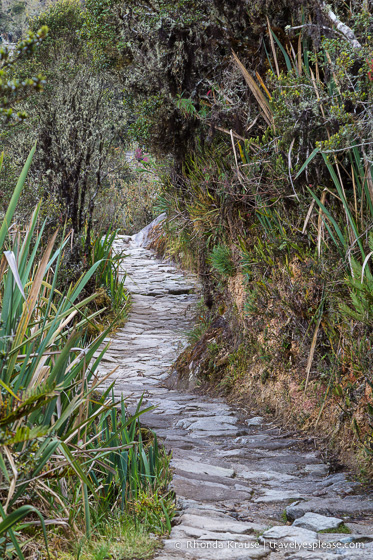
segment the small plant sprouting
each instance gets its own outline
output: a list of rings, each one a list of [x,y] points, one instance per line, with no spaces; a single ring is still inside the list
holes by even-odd
[[[285,509],[281,515],[281,518],[282,520],[285,524],[288,523],[289,520]]]
[[[339,527],[335,528],[325,529],[318,532],[320,533],[334,533],[351,534],[351,531],[343,522]]]

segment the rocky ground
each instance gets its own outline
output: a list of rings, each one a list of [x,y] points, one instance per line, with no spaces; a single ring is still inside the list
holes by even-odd
[[[128,274],[126,284],[132,295],[132,309],[128,322],[116,334],[102,364],[102,376],[118,365],[115,375],[115,395],[128,397],[133,406],[144,392],[144,406],[155,405],[155,410],[142,416],[142,422],[155,430],[168,450],[172,450],[173,482],[179,509],[179,517],[156,560],[258,559],[279,560],[367,560],[373,558],[373,499],[345,472],[330,474],[311,444],[296,434],[283,433],[279,428],[261,417],[245,419],[222,399],[213,399],[168,388],[167,383],[174,360],[185,345],[185,332],[191,325],[194,304],[198,298],[195,279],[182,274],[170,264],[156,259],[152,252],[138,245],[142,237],[118,236],[116,248],[129,254],[123,265]]]

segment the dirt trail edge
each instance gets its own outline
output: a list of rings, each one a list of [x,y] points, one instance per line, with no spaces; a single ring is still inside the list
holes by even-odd
[[[133,405],[144,392],[144,406],[156,405],[157,409],[142,416],[142,423],[155,430],[167,449],[172,450],[173,482],[180,514],[156,560],[198,559],[251,560],[263,558],[270,560],[373,560],[373,498],[364,493],[358,484],[348,480],[348,473],[330,474],[312,447],[296,436],[288,436],[259,416],[240,422],[237,412],[222,399],[205,398],[199,395],[168,389],[164,384],[170,373],[170,368],[186,343],[184,332],[191,326],[194,304],[197,299],[195,278],[182,274],[170,264],[156,259],[152,252],[136,244],[136,237],[118,236],[115,249],[125,251],[128,256],[122,265],[128,274],[126,284],[132,295],[132,308],[128,322],[115,335],[102,363],[100,374],[104,375],[118,365],[115,375],[115,396],[125,395]]]

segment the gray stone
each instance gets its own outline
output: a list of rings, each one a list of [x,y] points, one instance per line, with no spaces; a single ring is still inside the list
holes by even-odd
[[[246,493],[242,490],[237,490],[229,486],[222,484],[210,482],[188,479],[175,474],[172,482],[172,486],[176,493],[176,494],[186,498],[202,500],[208,503],[214,503],[226,500],[242,500],[251,496],[252,489],[248,487]]]
[[[331,543],[329,548],[316,548],[312,551],[307,551],[287,552],[285,555],[286,560],[372,560],[373,556],[373,548],[368,544],[352,547],[348,545],[344,546],[340,545],[336,547]]]
[[[325,530],[338,528],[343,522],[344,520],[333,517],[329,517],[325,516],[315,513],[311,512],[307,512],[305,515],[299,518],[294,521],[293,526],[302,527],[309,530],[318,532]]]
[[[354,496],[341,499],[335,497],[321,498],[315,498],[295,504],[289,505],[286,509],[287,516],[290,520],[294,520],[303,516],[308,512],[313,512],[328,516],[334,516],[338,515],[342,517],[347,516],[357,517],[363,515],[373,515],[373,501],[370,499],[363,499],[362,496]]]
[[[177,503],[180,508],[184,511],[189,513],[193,513],[193,511],[198,510],[198,513],[195,515],[200,515],[204,516],[208,513],[212,514],[216,511],[218,517],[222,515],[225,516],[226,514],[224,508],[220,508],[217,506],[209,503],[205,503],[191,499],[187,499],[182,497],[177,497]]]
[[[190,437],[197,439],[204,438],[214,438],[214,437],[218,438],[222,437],[226,438],[228,436],[232,436],[238,433],[238,430],[232,426],[230,427],[227,425],[222,429],[217,425],[215,430],[192,431]]]
[[[200,540],[206,540],[246,542],[256,542],[257,539],[249,536],[245,534],[241,534],[226,532],[212,532],[202,529],[181,524],[175,527],[172,532],[172,538],[180,538],[191,537]]]
[[[254,531],[251,523],[238,522],[227,516],[224,519],[220,517],[215,518],[193,515],[186,513],[181,518],[181,523],[190,526],[214,532],[228,532],[240,534],[252,534]]]
[[[229,469],[211,465],[206,463],[201,463],[196,461],[182,460],[184,459],[178,460],[174,459],[171,464],[179,470],[180,470],[196,474],[207,474],[213,476],[232,478],[236,472],[232,469]]]
[[[227,416],[218,418],[214,417],[200,418],[196,420],[194,417],[189,424],[189,419],[180,422],[180,427],[187,427],[187,429],[197,431],[221,431],[225,430],[229,431],[236,430],[235,425],[237,422],[237,418]]]
[[[246,420],[246,422],[247,426],[251,427],[252,426],[258,426],[264,423],[264,418],[259,416],[257,416]]]
[[[165,540],[165,545],[163,553],[163,557],[169,560],[169,556],[164,554],[169,552],[175,555],[176,551],[176,558],[199,560],[253,560],[265,558],[269,555],[269,551],[262,547],[258,547],[258,543],[250,540],[246,542],[234,542],[232,548],[228,543],[216,541],[215,539],[211,541],[199,540],[194,541],[190,539],[171,539]]]
[[[291,551],[286,552],[285,555],[286,560],[341,560],[342,557],[333,553],[327,552],[321,549],[314,549],[312,552],[303,550]],[[346,558],[345,560],[350,560]]]
[[[241,472],[238,471],[240,477],[250,481],[255,480],[259,482],[264,482],[272,481],[277,484],[280,482],[286,482],[295,480],[297,478],[292,475],[281,473],[274,471],[260,471],[256,470],[252,471],[247,471],[245,470]]]
[[[265,503],[280,502],[292,500],[302,498],[297,492],[290,490],[289,491],[285,490],[281,490],[263,489],[265,494],[253,500],[257,503]]]
[[[166,214],[162,213],[149,224],[146,226],[139,232],[133,236],[131,236],[131,240],[135,246],[141,247],[145,247],[149,240],[149,236],[151,235],[151,232],[155,226],[159,225],[166,218]]]
[[[208,517],[226,519],[226,513],[221,510],[216,509],[215,505],[213,504],[208,504],[210,507],[210,509],[206,509],[206,505],[204,503],[204,507],[199,509],[199,508],[188,507],[187,509],[183,508],[185,514],[195,515],[199,517]]]
[[[259,537],[259,541],[263,544],[268,543],[276,543],[280,542],[293,543],[306,548],[315,544],[318,542],[316,532],[307,530],[303,528],[284,525],[286,526],[276,526],[264,532],[262,536]]]
[[[326,464],[312,464],[310,465],[306,465],[304,469],[304,471],[310,474],[317,476],[323,476],[327,475],[329,470]]]

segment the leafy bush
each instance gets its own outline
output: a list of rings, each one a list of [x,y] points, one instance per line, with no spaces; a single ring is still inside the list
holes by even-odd
[[[363,268],[356,260],[352,259],[351,263],[353,274],[353,276],[348,276],[346,280],[350,293],[351,301],[350,305],[344,302],[340,304],[340,309],[344,315],[364,324],[369,327],[372,327],[373,323],[373,277],[368,267],[366,267],[364,271]],[[370,233],[370,245],[373,245],[373,235]]]
[[[38,90],[36,82],[28,85],[27,97],[21,87],[20,109],[30,116],[18,127],[13,127],[1,136],[2,147],[11,163],[13,173],[18,176],[24,152],[28,150],[32,141],[38,141],[38,147],[28,179],[27,194],[16,211],[22,221],[42,196],[44,202],[41,212],[47,219],[48,234],[66,222],[69,228],[73,228],[74,234],[70,247],[66,247],[63,266],[68,277],[80,275],[82,260],[89,249],[90,237],[107,231],[107,225],[117,213],[112,207],[112,199],[106,195],[117,178],[126,174],[127,163],[123,155],[122,144],[126,144],[126,121],[120,88],[114,75],[104,71],[97,72],[92,59],[92,52],[82,36],[85,19],[85,13],[80,1],[61,0],[42,4],[39,15],[31,20],[30,24],[34,39],[29,49],[31,56],[21,58],[9,73],[10,77],[18,80],[20,85],[27,85],[28,76],[42,76],[43,95],[30,95]],[[8,203],[13,183],[10,176],[2,191],[4,205]],[[88,246],[81,248],[80,237],[88,227]],[[10,108],[16,103],[11,91],[7,98]],[[38,29],[49,30],[48,35],[40,38],[37,34]],[[95,214],[95,207],[100,203],[100,213]]]
[[[36,91],[41,92],[45,84],[45,78],[40,72],[31,78],[22,75],[22,79],[17,75],[18,65],[33,54],[38,46],[45,40],[48,34],[48,27],[43,25],[33,31],[29,31],[28,36],[17,44],[14,53],[8,47],[0,47],[0,115],[7,124],[14,124],[22,122],[27,116],[26,112],[22,110],[15,110],[15,105],[20,104],[21,101]]]

